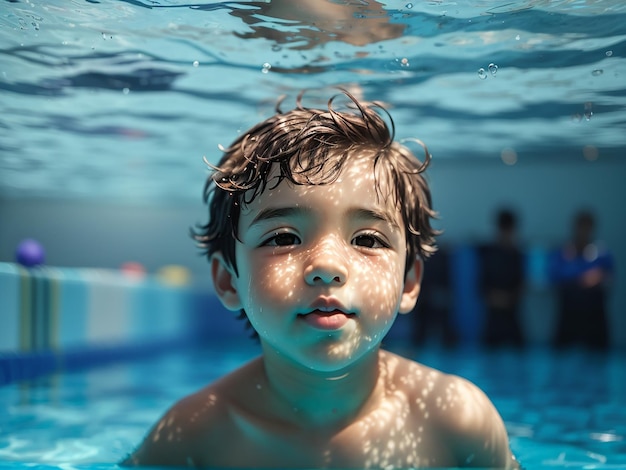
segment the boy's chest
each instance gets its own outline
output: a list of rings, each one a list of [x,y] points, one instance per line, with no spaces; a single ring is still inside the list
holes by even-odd
[[[209,445],[202,459],[206,466],[235,467],[314,468],[384,468],[392,466],[398,468],[425,467],[431,466],[444,467],[453,467],[457,465],[445,443],[437,439],[434,432],[427,423],[413,424],[400,417],[395,417],[393,424],[386,420],[359,420],[337,433],[326,435],[301,429],[295,429],[291,426],[233,427],[228,435],[224,435],[222,445]]]

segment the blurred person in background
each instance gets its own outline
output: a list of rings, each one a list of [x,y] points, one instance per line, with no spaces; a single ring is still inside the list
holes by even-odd
[[[483,333],[483,344],[488,347],[511,346],[520,347],[524,345],[524,338],[522,332],[520,317],[520,305],[525,283],[525,260],[523,252],[518,246],[517,235],[517,217],[511,209],[500,209],[496,215],[496,236],[492,242],[483,246],[479,249],[480,259],[479,286],[481,297],[485,305],[486,313],[485,325]]]
[[[592,212],[583,209],[574,216],[572,228],[572,238],[564,246],[552,253],[549,268],[550,279],[557,290],[558,302],[557,323],[553,342],[556,347],[580,345],[596,349],[607,349],[609,345],[609,336],[607,318],[607,304],[608,291],[614,270],[614,260],[612,254],[598,242],[594,242],[595,219]]]

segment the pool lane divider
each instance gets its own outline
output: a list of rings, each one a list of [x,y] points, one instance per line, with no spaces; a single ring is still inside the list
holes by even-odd
[[[199,280],[186,286],[172,286],[159,281],[157,277],[130,278],[115,270],[50,267],[25,268],[17,264],[0,262],[0,385],[33,379],[61,371],[70,371],[103,364],[113,361],[135,358],[167,351],[182,346],[193,347],[199,344],[245,337],[245,322],[239,321],[233,313],[225,310],[206,282]]]
[[[71,283],[71,275],[62,275],[61,270],[47,267],[26,269],[16,265],[19,278],[19,349],[14,352],[0,352],[0,386],[12,383],[30,381],[59,372],[70,372],[124,360],[132,360],[168,351],[189,344],[189,337],[169,338],[150,341],[122,342],[118,344],[101,344],[95,343],[59,349],[60,318],[62,291],[63,286],[67,294],[79,287]],[[89,316],[91,309],[71,303],[72,311],[64,330],[75,337],[85,337],[85,321],[76,321],[76,317]],[[106,322],[107,318],[101,319],[98,323]]]

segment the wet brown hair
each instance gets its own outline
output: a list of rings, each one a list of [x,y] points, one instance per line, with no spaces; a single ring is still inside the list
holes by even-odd
[[[326,109],[307,108],[302,105],[303,94],[298,96],[295,109],[285,112],[280,111],[281,99],[277,105],[275,115],[254,126],[224,150],[224,154],[209,176],[204,187],[204,201],[209,207],[209,221],[192,231],[192,236],[209,259],[215,253],[219,251],[238,276],[235,253],[241,207],[250,203],[267,189],[275,188],[285,179],[295,185],[328,185],[338,178],[342,170],[356,156],[372,154],[377,189],[381,197],[390,196],[381,193],[380,176],[386,177],[406,230],[407,259],[405,273],[411,267],[416,256],[426,258],[436,250],[434,237],[439,233],[431,227],[430,219],[437,216],[432,207],[430,189],[422,174],[429,164],[431,157],[426,147],[420,140],[414,139],[424,150],[424,162],[420,161],[406,146],[394,141],[395,129],[392,118],[381,104],[361,102],[343,89],[343,93],[330,98]],[[336,110],[336,99],[343,96],[349,98],[345,106]]]

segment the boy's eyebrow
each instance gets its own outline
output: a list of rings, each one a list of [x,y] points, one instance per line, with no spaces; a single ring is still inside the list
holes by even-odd
[[[398,223],[388,212],[365,208],[356,207],[348,210],[348,215],[349,217],[361,220],[377,220],[385,222],[393,226],[397,227]]]
[[[305,217],[311,214],[312,210],[308,208],[300,206],[290,206],[286,207],[272,207],[261,210],[249,224],[248,228],[265,221],[280,218]],[[348,210],[346,216],[351,219],[366,220],[376,220],[385,222],[397,227],[398,223],[389,213],[382,211],[360,207],[353,207]]]
[[[305,216],[311,212],[310,210],[299,206],[290,206],[286,207],[272,207],[261,210],[248,225],[249,228],[261,222],[278,218],[301,217]]]

